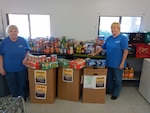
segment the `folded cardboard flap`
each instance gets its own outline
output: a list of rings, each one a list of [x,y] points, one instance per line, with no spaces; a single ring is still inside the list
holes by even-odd
[[[80,85],[81,84],[83,84],[84,79],[84,75],[81,75]]]
[[[98,67],[94,66],[93,65],[93,69],[98,69]]]
[[[84,68],[84,75],[106,75],[107,73],[107,69],[105,68],[100,68],[96,69],[92,68]]]

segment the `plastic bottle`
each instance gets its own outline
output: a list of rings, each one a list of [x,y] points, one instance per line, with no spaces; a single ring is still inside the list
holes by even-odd
[[[82,45],[81,52],[81,53],[85,53],[84,47]]]
[[[124,71],[124,78],[129,78],[129,70],[127,66]]]
[[[129,71],[129,78],[134,78],[134,70],[132,66]]]

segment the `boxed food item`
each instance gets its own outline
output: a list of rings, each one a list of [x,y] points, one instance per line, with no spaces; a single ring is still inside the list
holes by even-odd
[[[79,101],[81,94],[81,86],[80,82],[82,73],[82,69],[80,70],[69,68],[64,68],[60,67],[59,69],[58,67],[58,83],[57,81],[58,85],[57,84],[58,88],[57,91],[58,95],[57,93],[58,98],[66,100],[75,101]]]
[[[86,61],[86,65],[87,67],[91,66],[105,68],[106,66],[106,60],[102,59],[104,60],[91,59],[87,58]]]
[[[144,43],[145,41],[146,33],[130,33],[129,36],[129,43]]]
[[[70,68],[79,69],[83,69],[81,68],[85,67],[86,63],[84,59],[78,58],[77,59],[70,61]]]
[[[150,45],[146,44],[136,44],[136,58],[150,58]]]
[[[34,69],[40,69],[41,68],[41,64],[38,62],[27,61],[26,66]]]
[[[29,85],[30,95],[30,102],[33,103],[41,103],[46,104],[44,103],[50,104],[54,103],[54,102],[56,95],[56,69],[53,68],[48,70],[37,70],[30,68],[28,68]]]
[[[46,55],[41,55],[37,56],[29,54],[28,54],[27,58],[27,62],[26,66],[34,69],[41,69],[41,68],[45,70],[46,69],[54,68],[58,67],[57,56],[56,54],[52,54],[50,57],[46,57]]]
[[[39,62],[45,61],[46,57],[45,55],[39,56],[37,56],[29,54],[28,53],[26,66],[34,69],[40,69],[41,67],[41,63]]]
[[[41,63],[41,66],[43,70],[50,69],[51,68],[55,68],[59,67],[58,62],[58,61],[54,62],[45,62]]]
[[[90,68],[84,68],[84,72],[82,73],[84,73],[83,86],[82,101],[84,103],[105,103],[106,87],[106,79],[107,69],[105,68],[96,68],[98,69]]]
[[[70,67],[70,61],[66,59],[60,58],[58,60],[59,66],[64,67]]]

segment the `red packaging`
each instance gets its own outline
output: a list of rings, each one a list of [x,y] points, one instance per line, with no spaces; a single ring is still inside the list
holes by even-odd
[[[85,68],[86,63],[84,59],[81,59],[80,58],[70,61],[70,68],[79,69],[83,68],[84,66]]]
[[[27,62],[26,66],[34,69],[40,69],[41,67],[39,62],[35,62],[27,61]]]
[[[42,55],[41,60],[42,62],[46,62],[46,55]]]
[[[138,44],[134,45],[136,46],[136,58],[150,58],[150,45],[144,44]]]
[[[53,54],[52,56],[51,54],[51,60],[52,62],[56,62],[57,60],[57,54]]]

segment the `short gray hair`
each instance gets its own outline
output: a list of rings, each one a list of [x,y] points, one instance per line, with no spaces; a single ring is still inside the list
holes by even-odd
[[[19,33],[18,27],[15,25],[8,25],[6,29],[6,33],[8,34],[10,30],[14,29],[18,31]]]

